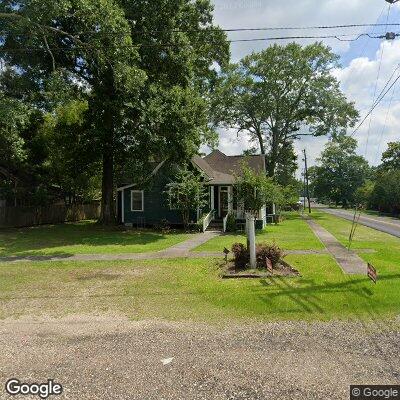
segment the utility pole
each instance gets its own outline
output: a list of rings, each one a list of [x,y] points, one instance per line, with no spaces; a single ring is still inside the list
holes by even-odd
[[[305,169],[303,172],[303,214],[304,214],[306,207],[306,178]]]
[[[305,175],[306,193],[308,202],[309,214],[311,214],[310,193],[309,195],[309,184],[308,173],[307,158],[306,151],[305,149],[303,150],[304,154],[305,170]]]

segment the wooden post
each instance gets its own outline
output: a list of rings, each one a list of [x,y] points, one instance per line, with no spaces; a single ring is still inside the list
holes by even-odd
[[[250,267],[252,268],[256,268],[256,258],[255,237],[255,221],[254,216],[248,214],[247,218],[248,230],[249,254],[250,252]]]

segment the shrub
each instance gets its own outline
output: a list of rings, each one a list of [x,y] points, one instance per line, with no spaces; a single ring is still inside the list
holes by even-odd
[[[263,243],[256,246],[256,256],[257,268],[264,269],[266,268],[266,262],[268,258],[271,262],[274,269],[285,255],[283,250],[278,246],[275,243],[271,244]],[[245,269],[250,261],[250,257],[249,252],[245,246],[241,243],[235,243],[232,247],[232,251],[234,255],[234,261],[236,269]]]
[[[256,250],[257,268],[265,268],[267,260],[268,258],[271,262],[274,269],[279,262],[284,256],[284,251],[275,243],[271,244],[263,243],[256,246]]]
[[[235,232],[236,230],[236,219],[234,214],[230,212],[227,218],[226,229],[227,232]]]
[[[185,231],[191,233],[198,233],[202,232],[203,225],[198,223],[199,222],[195,222],[191,221],[193,222],[188,223],[186,228]]]
[[[169,221],[166,219],[162,219],[158,224],[154,226],[154,229],[163,233],[164,234],[172,233],[171,232],[171,227]]]
[[[241,243],[236,243],[232,245],[232,249],[231,249],[234,255],[234,260],[236,270],[237,269],[245,269],[249,261],[249,253],[246,247]]]

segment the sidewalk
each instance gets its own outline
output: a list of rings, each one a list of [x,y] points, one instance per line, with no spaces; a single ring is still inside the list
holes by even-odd
[[[194,252],[193,250],[202,244],[222,234],[221,232],[207,232],[194,235],[188,240],[161,251],[142,253],[122,253],[100,254],[81,254],[41,255],[33,255],[0,257],[0,263],[5,262],[17,262],[72,261],[101,261],[134,260],[168,259],[181,258],[208,258],[221,257],[225,256],[222,249],[219,251]],[[328,250],[290,250],[284,252],[287,254],[304,255],[315,254],[326,254]]]
[[[207,232],[195,234],[189,239],[185,241],[166,249],[154,252],[138,253],[127,253],[95,254],[79,254],[41,255],[35,255],[0,257],[0,262],[42,261],[103,261],[126,260],[164,259],[179,258],[189,257],[194,258],[218,257],[222,255],[222,248],[220,252],[205,252],[191,253],[192,250],[215,237],[221,235],[221,232]]]
[[[334,258],[343,271],[347,274],[367,274],[367,266],[365,262],[353,251],[349,250],[342,245],[332,234],[313,220],[306,216],[304,218],[314,233],[324,245]]]

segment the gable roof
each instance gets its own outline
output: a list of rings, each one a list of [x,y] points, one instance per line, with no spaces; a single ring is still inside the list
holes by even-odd
[[[164,161],[157,163],[153,163],[153,169],[151,173],[148,177],[147,180],[151,178],[153,176],[157,174],[157,173],[164,164],[165,163],[165,159]],[[122,191],[129,188],[137,186],[137,183],[131,183],[129,184],[124,184],[118,185],[117,190],[118,191]]]
[[[240,176],[242,172],[242,162],[246,163],[255,173],[261,173],[266,171],[265,164],[265,156],[261,155],[255,155],[245,156],[241,155],[237,156],[228,156],[218,150],[214,150],[208,155],[203,158],[197,155],[192,157],[191,161],[194,167],[198,168],[205,176],[209,185],[230,185],[234,184],[236,176]],[[166,161],[165,160],[161,162],[153,164],[151,173],[147,179],[148,179],[157,174]],[[137,186],[137,183],[126,184],[120,184],[117,190],[120,191]]]
[[[259,173],[265,172],[265,156],[261,155],[243,156],[228,156],[218,150],[214,150],[210,154],[203,158],[199,157],[200,156],[193,157],[192,162],[209,177],[209,184],[233,184],[235,180],[235,176],[240,176],[242,171],[242,165],[244,161],[254,172]]]

